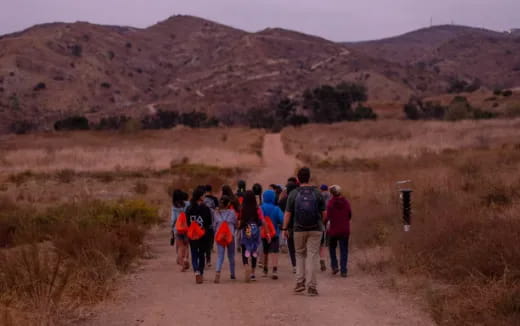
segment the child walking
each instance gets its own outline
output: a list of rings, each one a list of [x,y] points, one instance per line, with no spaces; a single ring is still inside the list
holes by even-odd
[[[206,258],[205,256],[210,245],[210,235],[207,231],[212,228],[212,218],[210,209],[205,205],[203,204],[204,190],[200,188],[196,188],[193,192],[189,207],[186,209],[186,213],[188,226],[190,228],[192,223],[198,223],[201,228],[206,231],[202,237],[198,239],[194,240],[190,238],[190,246],[192,258],[192,264],[195,275],[196,283],[199,284],[203,283],[203,277]]]
[[[263,216],[262,211],[258,206],[255,195],[252,191],[247,191],[245,194],[241,212],[240,226],[241,234],[241,248],[242,258],[245,269],[245,281],[248,282],[256,280],[255,271],[258,255],[258,249],[260,245],[260,231],[263,221]]]
[[[229,262],[230,274],[230,280],[236,280],[235,271],[235,238],[234,236],[237,223],[237,217],[233,208],[231,208],[231,199],[224,195],[220,200],[220,204],[219,209],[215,211],[214,218],[214,230],[216,230],[217,237],[220,232],[224,231],[220,229],[225,227],[224,222],[227,224],[227,230],[232,238],[231,242],[226,247],[217,242],[217,261],[215,278],[214,282],[219,284],[220,280],[221,271],[224,261],[226,250]]]
[[[181,213],[184,213],[186,209],[189,204],[188,199],[188,194],[179,189],[175,189],[173,193],[172,203],[173,202],[171,221],[172,235],[174,240],[176,244],[177,258],[177,264],[182,266],[182,272],[183,272],[189,269],[188,254],[188,250],[189,242],[186,234],[182,234],[178,232],[176,228],[176,224],[177,220]]]
[[[274,234],[267,234],[268,232],[263,233],[267,236],[262,237],[263,251],[263,276],[268,277],[269,265],[272,265],[272,279],[277,281],[278,277],[277,270],[278,256],[280,245],[280,227],[283,223],[283,213],[279,207],[275,205],[276,193],[272,190],[268,190],[263,193],[263,203],[261,206],[264,218],[264,227],[267,227],[271,222],[274,229]]]

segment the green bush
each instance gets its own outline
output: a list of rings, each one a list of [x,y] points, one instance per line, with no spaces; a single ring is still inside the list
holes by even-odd
[[[66,119],[56,121],[54,125],[54,129],[57,131],[74,130],[86,130],[90,129],[89,122],[87,118],[83,116],[71,116],[73,117],[64,118]]]

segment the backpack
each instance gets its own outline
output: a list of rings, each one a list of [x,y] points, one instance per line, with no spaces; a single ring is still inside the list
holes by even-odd
[[[202,238],[205,234],[205,230],[199,225],[199,223],[192,221],[188,229],[187,235],[190,240],[198,240]]]
[[[260,233],[258,225],[255,223],[248,223],[243,231],[243,238],[247,239],[248,240],[255,240],[259,239],[260,235]]]
[[[220,245],[224,247],[226,247],[230,245],[233,240],[233,234],[232,234],[227,221],[223,221],[225,222],[222,222],[217,231],[215,235],[215,241]]]
[[[183,213],[180,213],[175,224],[175,228],[177,231],[177,233],[183,235],[187,233],[188,232],[188,228],[187,219],[185,212],[181,212]]]
[[[314,188],[310,187],[302,187],[297,190],[297,194],[295,200],[295,217],[294,219],[295,227],[300,229],[304,231],[308,231],[312,230],[319,229],[320,225],[321,216],[321,212],[319,212],[318,202],[318,198]]]
[[[261,229],[261,238],[266,239],[271,239],[276,236],[276,230],[272,221],[270,217],[269,216],[265,216],[264,219],[264,224]]]

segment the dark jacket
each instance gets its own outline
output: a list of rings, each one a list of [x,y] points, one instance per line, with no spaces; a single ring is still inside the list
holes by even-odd
[[[206,231],[204,236],[198,240],[190,240],[190,245],[199,247],[202,246],[208,246],[210,241],[210,230],[212,230],[212,215],[210,209],[206,205],[202,204],[198,204],[194,205],[190,204],[185,213],[187,218],[187,223],[189,227],[193,223],[197,223]]]
[[[330,225],[327,232],[330,237],[340,237],[349,236],[350,232],[350,221],[352,217],[351,207],[348,201],[342,196],[333,196],[329,201],[327,208],[327,221],[330,221]]]

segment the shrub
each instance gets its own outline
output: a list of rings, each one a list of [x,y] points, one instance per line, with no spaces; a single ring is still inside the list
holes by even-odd
[[[363,102],[367,100],[366,88],[362,85],[350,83],[341,83],[334,87],[327,85],[321,86],[312,90],[306,90],[303,95],[303,109],[311,114],[310,122],[327,123],[348,120],[355,120],[355,116],[351,104]]]
[[[33,122],[25,120],[19,120],[21,121],[16,121],[10,124],[9,129],[10,132],[17,134],[26,134],[36,129],[36,125]]]
[[[73,116],[60,120],[56,121],[54,125],[54,129],[57,131],[74,130],[87,130],[91,127],[89,127],[89,122],[87,118],[83,116]]]
[[[503,96],[506,97],[512,96],[513,93],[512,90],[504,90],[502,93]]]
[[[102,118],[96,126],[96,129],[101,130],[118,130],[123,128],[123,127],[131,118],[127,116],[121,115],[119,116],[114,116]]]
[[[81,45],[77,44],[74,45],[70,47],[71,53],[73,56],[80,57],[82,56],[82,52],[83,50]]]
[[[375,120],[377,119],[377,115],[372,109],[372,108],[366,106],[358,105],[354,111],[354,118],[352,118],[356,121],[368,119],[366,120]]]
[[[46,88],[46,84],[44,82],[40,82],[32,89],[35,91],[45,90]]]
[[[520,115],[520,102],[514,102],[516,103],[511,103],[506,107],[505,114],[508,117],[519,117]]]

